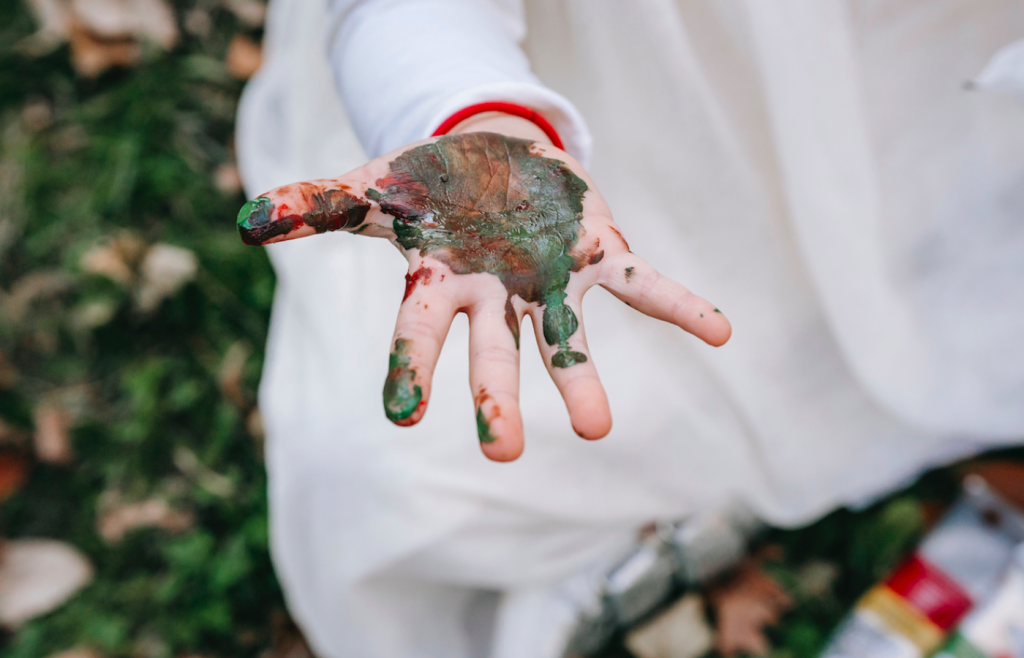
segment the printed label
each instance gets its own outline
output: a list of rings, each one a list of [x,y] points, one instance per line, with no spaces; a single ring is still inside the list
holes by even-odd
[[[930,654],[941,645],[949,630],[956,625],[972,606],[972,600],[962,588],[936,567],[916,555],[906,562],[884,583],[875,586],[860,599],[851,618],[840,628],[824,654],[828,658],[918,658]]]
[[[955,582],[940,570],[926,561],[918,555],[914,555],[890,577],[886,584],[891,590],[902,597],[916,610],[923,614],[940,629],[945,632],[954,627],[972,607],[973,603],[969,595]]]

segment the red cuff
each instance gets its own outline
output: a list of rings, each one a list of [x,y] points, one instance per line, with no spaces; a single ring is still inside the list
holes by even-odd
[[[468,106],[456,112],[447,118],[434,132],[431,136],[439,136],[447,134],[453,127],[474,115],[486,112],[499,112],[523,118],[532,122],[540,128],[550,140],[555,147],[564,150],[563,143],[554,127],[543,116],[532,109],[521,105],[504,102],[485,102]]]

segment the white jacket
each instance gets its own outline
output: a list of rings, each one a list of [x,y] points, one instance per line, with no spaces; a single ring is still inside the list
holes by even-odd
[[[1001,47],[1024,37],[1024,0],[341,0],[331,10],[319,0],[274,0],[271,4],[264,67],[246,90],[237,124],[240,165],[250,195],[296,180],[336,176],[396,146],[427,136],[450,113],[474,101],[506,100],[534,106],[555,123],[573,153],[583,159],[636,253],[727,312],[735,331],[727,346],[715,350],[672,327],[641,316],[599,289],[585,299],[587,338],[610,399],[615,425],[609,437],[591,444],[574,436],[561,400],[527,338],[523,339],[522,403],[526,453],[514,464],[489,463],[478,450],[468,386],[465,321],[456,319],[436,371],[430,411],[416,428],[395,428],[384,418],[381,397],[394,318],[402,297],[405,261],[387,242],[334,233],[269,247],[279,279],[260,401],[267,429],[273,551],[293,611],[322,656],[468,656],[480,652],[457,622],[473,589],[515,590],[558,580],[613,551],[649,519],[677,518],[739,500],[776,525],[803,524],[839,505],[860,504],[905,483],[926,467],[1024,436],[1024,107],[1011,95],[965,89]],[[992,88],[1024,88],[1022,58],[1005,57]],[[521,655],[501,638],[500,624],[492,656]]]

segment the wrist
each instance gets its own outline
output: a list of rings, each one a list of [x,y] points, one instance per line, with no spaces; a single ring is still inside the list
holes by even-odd
[[[527,119],[497,111],[489,111],[471,116],[452,127],[446,134],[458,134],[474,132],[491,132],[545,144],[552,144],[552,140],[548,136],[536,123]]]

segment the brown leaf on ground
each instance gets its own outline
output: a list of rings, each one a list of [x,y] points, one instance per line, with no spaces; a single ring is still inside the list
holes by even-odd
[[[26,431],[0,418],[0,446],[15,446],[22,448],[27,447],[28,441],[30,434]]]
[[[52,402],[43,402],[35,409],[35,421],[34,444],[36,456],[41,462],[53,464],[67,464],[74,458],[70,440],[70,429],[72,422],[72,416],[67,410]]]
[[[17,372],[13,365],[9,362],[3,352],[0,350],[0,390],[7,390],[13,387],[18,378]]]
[[[264,22],[266,14],[266,4],[259,0],[226,0],[225,4],[229,11],[233,13],[239,21],[248,27],[252,28],[261,27]]]
[[[792,599],[774,580],[764,573],[757,560],[748,560],[731,578],[708,592],[708,598],[715,615],[717,625],[715,642],[717,650],[725,657],[741,653],[766,656],[771,650],[770,642],[763,632],[766,627],[776,624],[784,612],[792,606]]]
[[[183,16],[182,23],[184,30],[189,34],[196,37],[204,38],[208,36],[213,26],[213,22],[209,12],[201,8],[193,8],[185,12]]]
[[[1007,460],[985,460],[968,463],[962,470],[964,475],[971,474],[979,476],[987,482],[989,486],[1008,502],[1012,504],[1019,509],[1024,510],[1024,464]]]
[[[242,182],[237,167],[234,163],[222,163],[215,169],[213,177],[214,186],[221,192],[227,195],[233,195],[239,193],[242,189]]]
[[[18,323],[24,320],[34,303],[40,300],[53,298],[67,291],[70,286],[70,280],[64,272],[57,270],[40,270],[28,274],[19,279],[11,286],[9,294],[2,299],[3,303],[0,312],[5,313],[11,322]]]
[[[713,636],[705,616],[703,599],[698,594],[688,594],[662,614],[643,626],[630,632],[625,639],[625,644],[629,651],[638,658],[696,658],[703,655],[712,648]]]
[[[289,616],[284,611],[275,611],[271,616],[272,647],[261,654],[261,658],[315,658],[301,632]]]
[[[128,532],[141,528],[157,527],[172,532],[181,532],[194,526],[195,520],[191,513],[174,510],[163,498],[153,498],[133,503],[123,503],[116,492],[106,495],[101,505],[101,510],[97,523],[97,532],[107,543],[114,544],[120,542]]]
[[[261,441],[264,439],[265,431],[262,416],[258,408],[254,408],[249,414],[246,419],[245,426],[247,431],[254,440]]]
[[[27,459],[19,453],[8,451],[0,451],[0,502],[1,502],[20,489],[27,479],[29,465]]]
[[[53,117],[53,106],[48,102],[41,99],[36,99],[25,104],[23,108],[21,117],[23,126],[30,132],[37,132],[51,125]]]
[[[840,567],[833,562],[822,560],[813,560],[801,566],[797,574],[799,592],[803,597],[822,599],[831,594],[833,587],[841,572]]]
[[[39,26],[37,31],[19,44],[21,50],[31,56],[41,56],[47,54],[69,39],[71,31],[72,16],[69,3],[65,0],[26,0],[29,9]]]
[[[140,265],[140,280],[135,295],[136,308],[143,313],[153,312],[163,300],[173,295],[194,278],[198,270],[198,260],[192,251],[184,248],[162,243],[154,244],[145,254]]]
[[[176,467],[185,475],[194,480],[197,484],[208,492],[222,498],[230,498],[235,492],[235,484],[230,478],[211,469],[201,462],[196,454],[186,447],[178,445],[174,450],[172,459]]]
[[[60,653],[49,656],[49,658],[102,658],[102,655],[96,651],[88,648],[75,648]]]
[[[239,408],[247,408],[248,404],[243,386],[244,382],[244,369],[252,350],[245,341],[237,341],[229,347],[221,363],[218,374],[218,381],[222,394]]]
[[[97,243],[82,255],[79,261],[79,267],[85,272],[105,277],[124,286],[129,286],[134,282],[141,261],[148,247],[142,239],[131,233],[124,232]]]
[[[17,628],[25,622],[54,610],[92,580],[94,572],[90,563],[77,549],[65,543],[47,540],[22,539],[6,541],[0,565],[0,623],[10,628]]]
[[[71,8],[76,19],[82,27],[99,39],[129,39],[153,42],[166,50],[172,48],[178,40],[177,26],[173,12],[165,0],[71,0]]]
[[[229,46],[226,59],[226,64],[229,74],[237,79],[246,80],[256,73],[262,62],[262,51],[261,46],[248,37],[241,35],[236,35],[232,40]]]
[[[108,69],[114,67],[130,67],[140,61],[142,54],[141,46],[131,39],[100,39],[76,23],[72,28],[70,41],[72,66],[81,77],[95,78]]]

